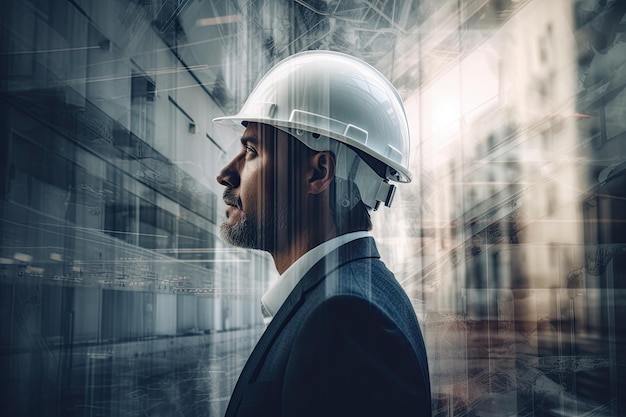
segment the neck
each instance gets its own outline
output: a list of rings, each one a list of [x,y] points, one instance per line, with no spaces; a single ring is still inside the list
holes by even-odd
[[[309,251],[319,245],[337,236],[337,232],[331,214],[325,210],[324,215],[318,215],[315,222],[304,221],[305,225],[299,233],[294,233],[288,238],[284,239],[287,244],[279,247],[274,251],[270,252],[273,258],[278,273],[282,275],[287,269],[301,257]]]

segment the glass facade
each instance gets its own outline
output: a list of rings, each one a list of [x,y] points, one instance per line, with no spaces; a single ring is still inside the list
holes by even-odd
[[[413,1],[301,0],[250,1],[242,0],[8,0],[0,18],[0,399],[7,416],[222,416],[240,370],[264,328],[259,308],[261,295],[277,276],[269,255],[227,246],[218,236],[225,209],[215,176],[232,155],[237,140],[212,126],[211,118],[235,113],[260,77],[278,60],[306,49],[332,49],[360,57],[379,69],[402,93],[410,123],[412,183],[400,185],[392,208],[373,212],[374,232],[384,260],[413,300],[427,343],[435,416],[626,416],[626,411],[626,300],[626,0],[417,0]]]

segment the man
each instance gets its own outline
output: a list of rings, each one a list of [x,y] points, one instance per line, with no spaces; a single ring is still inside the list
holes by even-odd
[[[241,373],[225,416],[431,416],[430,386],[426,354],[420,328],[410,301],[392,274],[380,260],[374,240],[367,234],[371,227],[369,212],[381,204],[390,205],[395,188],[388,180],[407,182],[412,178],[408,168],[408,127],[400,96],[390,83],[370,65],[347,55],[325,51],[299,53],[279,63],[259,82],[238,115],[214,119],[217,124],[244,127],[239,154],[218,174],[217,181],[225,186],[226,218],[221,235],[233,245],[267,251],[272,255],[280,277],[261,299],[261,308],[267,327]]]

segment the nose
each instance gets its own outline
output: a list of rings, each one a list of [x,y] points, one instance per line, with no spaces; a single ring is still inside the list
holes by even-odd
[[[235,188],[239,186],[240,179],[238,169],[238,157],[236,157],[226,165],[221,170],[216,178],[218,183],[224,186]]]

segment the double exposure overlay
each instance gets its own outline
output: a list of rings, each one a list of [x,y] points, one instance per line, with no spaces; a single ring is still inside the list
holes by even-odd
[[[210,120],[237,112],[260,77],[279,60],[303,50],[323,49],[345,52],[367,61],[385,75],[401,93],[410,125],[412,183],[399,185],[392,207],[373,212],[374,231],[383,259],[412,298],[427,344],[435,416],[626,416],[626,12],[626,0],[27,0],[3,2],[0,24],[0,398],[6,416],[223,416],[241,368],[264,329],[259,299],[277,275],[271,258],[264,253],[229,247],[218,234],[226,213],[216,175],[237,149],[238,138],[216,128]]]

